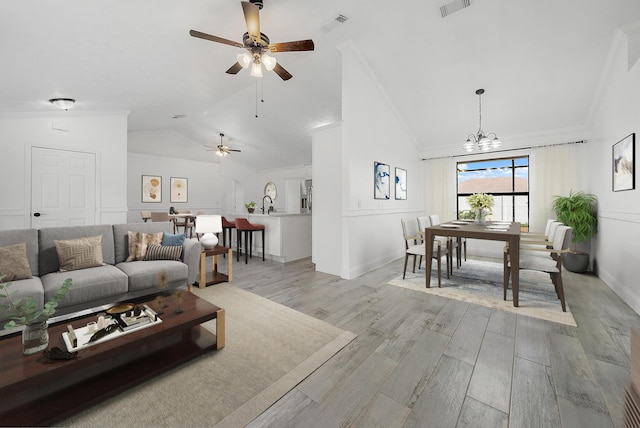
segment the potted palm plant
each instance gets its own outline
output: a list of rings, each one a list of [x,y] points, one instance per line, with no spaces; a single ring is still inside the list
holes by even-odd
[[[553,202],[552,209],[556,214],[557,220],[572,228],[573,235],[572,238],[573,245],[570,252],[563,256],[563,264],[567,270],[579,273],[584,273],[588,267],[590,257],[588,253],[577,250],[577,243],[589,241],[591,237],[595,235],[597,231],[597,198],[594,194],[585,193],[580,191],[576,192],[570,191],[569,196],[556,196]]]

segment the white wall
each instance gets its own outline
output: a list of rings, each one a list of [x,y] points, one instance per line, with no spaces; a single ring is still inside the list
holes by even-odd
[[[195,212],[202,210],[209,214],[217,214],[230,215],[235,214],[232,204],[232,180],[236,180],[242,184],[247,195],[258,194],[259,185],[256,174],[228,157],[222,159],[221,163],[205,162],[135,153],[129,153],[127,173],[129,178],[127,183],[128,203],[129,209],[127,221],[132,222],[141,222],[140,210],[163,211],[168,211],[171,206],[177,209],[189,209]],[[142,203],[141,198],[141,175],[156,175],[162,177],[162,203]],[[170,202],[170,177],[180,177],[188,179],[188,199],[186,203]],[[242,212],[247,213],[241,205]]]
[[[342,60],[342,106],[343,122],[340,126],[340,140],[322,147],[319,143],[322,139],[333,138],[337,140],[336,130],[316,135],[313,148],[314,198],[313,224],[314,260],[318,261],[319,253],[330,252],[340,252],[339,257],[331,257],[332,266],[315,265],[317,269],[332,273],[338,272],[342,278],[352,278],[403,256],[404,248],[400,219],[404,217],[415,217],[424,210],[422,167],[414,140],[373,73],[352,42],[341,46]],[[400,201],[394,199],[393,179],[390,200],[374,200],[374,161],[390,165],[392,176],[396,166],[407,170],[408,200]],[[335,178],[321,181],[315,177],[332,173]],[[340,222],[328,223],[336,220],[336,212],[340,210]],[[323,242],[319,242],[319,234],[324,234]],[[316,220],[319,215],[323,218],[322,223]]]
[[[637,312],[640,313],[640,288],[637,283],[640,276],[640,187],[640,106],[640,61],[629,64],[629,44],[626,36],[620,33],[614,43],[610,73],[595,115],[594,126],[594,137],[588,145],[590,186],[587,190],[596,195],[599,201],[598,222],[598,234],[592,245],[595,270],[599,277],[604,281]],[[631,133],[636,133],[635,171],[636,171],[635,190],[616,192],[612,192],[612,146]],[[640,36],[637,32],[635,44],[639,42]]]
[[[247,195],[258,204],[256,212],[262,207],[262,202],[264,195],[264,187],[268,182],[272,182],[276,185],[277,191],[277,196],[273,205],[277,212],[300,212],[300,182],[312,178],[312,170],[311,166],[296,166],[298,167],[283,168],[261,171],[257,173],[257,184],[259,192],[257,195]],[[265,212],[269,204],[267,199],[265,200]]]
[[[81,114],[70,112],[61,112],[61,114],[38,115],[28,114],[0,118],[0,150],[3,162],[0,171],[0,181],[6,184],[0,188],[0,229],[28,228],[31,224],[31,187],[31,148],[35,146],[56,149],[95,153],[97,161],[96,184],[96,223],[118,223],[126,221],[127,185],[127,116],[125,112],[86,114]]]

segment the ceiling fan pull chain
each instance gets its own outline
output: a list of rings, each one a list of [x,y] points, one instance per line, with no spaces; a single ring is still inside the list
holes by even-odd
[[[261,102],[264,103],[264,79],[261,79]]]
[[[256,84],[255,88],[256,92],[255,97],[255,117],[258,118],[258,78],[256,78]]]

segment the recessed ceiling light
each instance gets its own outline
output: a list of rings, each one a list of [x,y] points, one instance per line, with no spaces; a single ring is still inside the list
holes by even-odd
[[[54,98],[49,100],[50,103],[63,110],[67,111],[74,106],[76,100],[69,98]]]

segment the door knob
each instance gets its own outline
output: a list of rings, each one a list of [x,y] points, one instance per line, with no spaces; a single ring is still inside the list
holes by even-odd
[[[32,215],[35,217],[40,217],[41,215],[41,213],[37,212]]]

